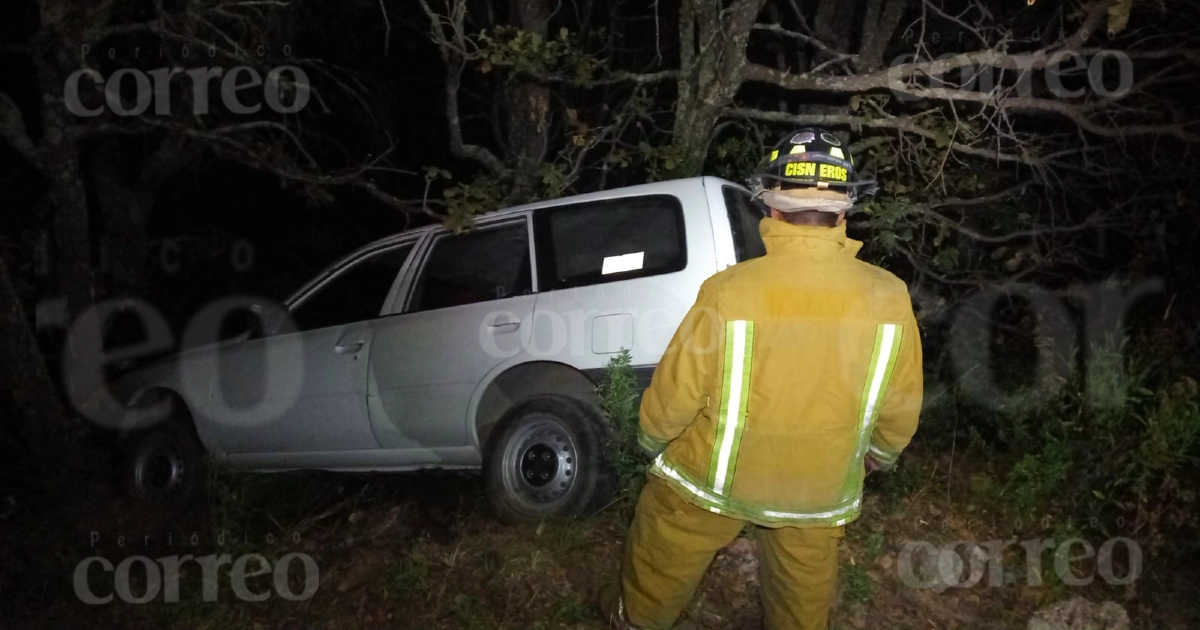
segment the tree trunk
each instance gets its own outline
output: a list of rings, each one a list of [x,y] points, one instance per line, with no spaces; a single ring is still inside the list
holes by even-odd
[[[854,25],[854,15],[859,3],[842,0],[821,0],[817,8],[813,23],[813,32],[815,36],[824,41],[833,49],[843,53],[851,49],[851,30]]]
[[[536,198],[540,185],[540,170],[549,144],[550,90],[546,87],[524,78],[514,77],[504,91],[506,119],[506,161],[513,169],[513,185],[509,195],[517,202]],[[515,0],[512,5],[514,22],[521,30],[534,33],[545,39],[552,10],[548,0]]]
[[[74,56],[88,20],[106,21],[112,3],[94,12],[80,11],[77,4],[64,0],[38,0],[40,36],[45,41],[40,51],[32,56],[39,88],[42,135],[38,141],[37,167],[46,177],[53,215],[52,226],[58,289],[66,304],[66,325],[96,301],[89,213],[81,155],[81,128],[62,102],[66,76],[79,67],[79,60]],[[6,330],[12,330],[12,362],[7,365],[20,406],[24,409],[33,434],[61,436],[68,427],[77,427],[61,401],[5,268],[1,292],[4,300]],[[49,447],[66,462],[78,461],[75,440],[56,439]],[[77,361],[78,350],[68,343],[62,350],[62,366],[69,366]]]
[[[82,38],[83,27],[80,16],[72,14],[73,4],[62,0],[42,0],[38,5],[41,24],[41,33],[48,40],[44,52],[33,56],[40,90],[43,135],[39,143],[44,156],[38,166],[48,179],[48,192],[53,204],[53,228],[60,291],[67,302],[68,321],[95,301],[90,226],[77,126],[62,100],[64,80],[78,65],[71,52]]]
[[[20,300],[5,260],[0,255],[0,328],[4,333],[0,338],[0,380],[24,416],[25,423],[15,429],[31,446],[43,446],[50,449],[42,452],[55,452],[60,449],[53,444],[71,425],[57,389],[50,375],[38,345],[33,324]]]
[[[49,194],[52,200],[54,216],[53,223],[57,270],[60,290],[67,303],[68,320],[72,319],[93,303],[95,290],[89,217],[80,156],[76,147],[67,145],[62,147],[59,158],[51,162],[47,176],[49,180]]]
[[[150,252],[148,222],[159,191],[167,180],[189,164],[198,155],[198,148],[183,135],[166,137],[157,148],[146,157],[136,180],[129,184],[116,166],[120,159],[120,144],[116,142],[105,143],[97,153],[92,168],[96,188],[98,205],[105,218],[104,240],[107,245],[104,258],[106,263],[104,288],[109,296],[136,296],[145,288]]]
[[[861,71],[871,71],[886,66],[883,56],[907,9],[907,0],[870,0],[862,27],[863,36],[858,58],[855,65]]]
[[[518,79],[505,93],[507,118],[507,152],[506,161],[513,169],[513,186],[510,194],[513,200],[521,201],[535,199],[539,190],[541,168],[548,146],[548,138],[550,95],[548,88]]]
[[[680,77],[678,83],[679,99],[676,106],[673,134],[673,147],[678,163],[675,169],[668,169],[670,176],[689,176],[701,173],[716,124],[741,87],[747,62],[746,51],[750,32],[766,0],[740,0],[722,12],[718,4],[705,0],[684,1],[680,14],[681,52]]]
[[[114,174],[105,172],[98,166],[94,175],[100,207],[105,217],[102,264],[104,295],[110,297],[137,296],[146,285],[146,264],[149,258],[149,240],[146,223],[153,199],[111,180]]]

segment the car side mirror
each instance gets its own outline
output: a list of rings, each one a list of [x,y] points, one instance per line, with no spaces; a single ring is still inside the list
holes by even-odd
[[[239,342],[268,337],[277,333],[285,320],[286,312],[281,306],[257,303],[253,303],[246,306],[229,315],[222,325],[221,339]]]
[[[251,320],[249,328],[249,338],[260,338],[274,335],[279,331],[286,318],[287,312],[283,307],[276,305],[252,304],[247,311],[248,319]]]

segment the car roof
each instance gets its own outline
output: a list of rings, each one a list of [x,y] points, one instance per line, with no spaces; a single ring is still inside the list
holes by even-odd
[[[737,185],[712,176],[697,176],[688,178],[675,179],[623,187],[589,193],[585,193],[519,205],[490,212],[480,216],[481,219],[507,215],[544,208],[562,205],[606,200],[625,197],[658,193],[668,190],[689,186],[703,185],[706,180]]]
[[[702,186],[706,184],[727,185],[743,188],[740,184],[713,176],[692,177],[635,185],[535,202],[495,210],[475,217],[473,224],[484,225],[520,213],[556,206],[668,192],[690,187]],[[291,294],[283,303],[291,304],[312,287],[353,260],[369,252],[407,240],[411,237],[444,228],[441,224],[432,224],[397,233],[368,243],[339,258]]]
[[[489,212],[475,217],[476,221],[483,223],[498,218],[539,209],[563,205],[607,200],[631,196],[654,194],[689,186],[701,185],[708,183],[719,185],[731,185],[744,189],[743,185],[713,176],[698,176],[692,177],[648,183],[568,196],[509,207]],[[424,226],[386,237],[360,248],[361,251],[372,249],[381,244],[400,239],[404,236],[438,229],[442,227],[439,223],[428,226]]]

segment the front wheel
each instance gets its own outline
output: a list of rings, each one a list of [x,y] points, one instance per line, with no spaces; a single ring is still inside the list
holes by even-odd
[[[189,506],[202,490],[206,480],[206,470],[203,448],[192,433],[177,421],[170,421],[159,427],[133,436],[127,444],[121,467],[121,484],[126,495],[140,502],[165,507],[181,508]]]
[[[611,492],[608,468],[604,454],[603,426],[597,416],[584,404],[569,398],[553,396],[534,399],[515,407],[495,429],[484,453],[486,495],[493,510],[501,520],[510,523],[532,522],[548,518],[575,516],[603,503]]]

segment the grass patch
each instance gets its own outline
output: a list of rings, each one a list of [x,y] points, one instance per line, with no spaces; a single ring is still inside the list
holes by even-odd
[[[455,596],[450,605],[450,611],[463,630],[483,630],[494,626],[487,608],[479,597],[463,593]]]
[[[885,548],[886,542],[886,537],[880,532],[872,532],[867,535],[863,550],[863,554],[864,558],[867,563],[872,563],[881,556]]]
[[[925,480],[921,473],[921,468],[906,461],[902,458],[893,469],[885,473],[874,473],[867,478],[871,482],[877,481],[876,488],[888,509],[893,509],[905,503],[918,491]]]
[[[842,602],[848,605],[868,602],[872,599],[873,584],[863,565],[855,562],[842,566]]]
[[[1196,472],[1200,456],[1200,399],[1196,382],[1176,369],[1150,362],[1120,345],[1109,344],[1091,348],[1084,368],[1071,373],[1060,385],[1057,395],[1042,405],[1004,414],[1009,429],[1001,434],[1001,443],[1020,456],[1009,472],[1002,494],[1024,519],[1030,520],[1050,514],[1078,521],[1083,531],[1107,536],[1141,530],[1149,538],[1157,538],[1168,528],[1200,532],[1200,523],[1185,507],[1190,490],[1179,480]]]
[[[388,595],[395,594],[401,596],[416,592],[421,592],[427,588],[426,581],[430,573],[430,566],[427,560],[422,556],[412,555],[400,561],[394,570],[388,582]]]
[[[591,620],[594,616],[593,611],[586,604],[578,594],[572,594],[563,598],[558,604],[555,609],[554,618],[556,622],[563,624],[571,624]]]

